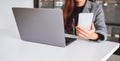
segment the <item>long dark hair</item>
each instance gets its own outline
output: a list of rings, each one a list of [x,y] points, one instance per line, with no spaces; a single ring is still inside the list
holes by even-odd
[[[64,24],[66,31],[68,31],[69,32],[71,28],[72,30],[72,21],[73,23],[72,19],[68,20],[71,16],[72,14],[73,16],[73,12],[75,5],[75,0],[64,0],[64,6],[63,10],[64,20]]]

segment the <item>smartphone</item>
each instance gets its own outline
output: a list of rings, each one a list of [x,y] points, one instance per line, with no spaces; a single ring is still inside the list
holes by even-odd
[[[78,22],[78,26],[80,26],[85,29],[88,30],[90,30],[93,18],[93,13],[79,13]]]

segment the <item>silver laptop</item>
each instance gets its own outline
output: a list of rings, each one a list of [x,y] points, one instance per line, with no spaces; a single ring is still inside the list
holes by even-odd
[[[65,38],[64,31],[63,15],[63,13],[61,9],[56,9],[40,8],[13,8],[13,11],[16,21],[20,35],[21,39],[25,41],[28,41],[33,42],[46,44],[51,45],[57,46],[64,47],[69,44],[76,39],[74,38]]]

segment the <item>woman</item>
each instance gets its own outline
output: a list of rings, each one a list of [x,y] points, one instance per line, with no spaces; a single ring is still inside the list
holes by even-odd
[[[104,14],[103,10],[101,5],[97,4],[87,0],[65,0],[64,3],[63,11],[64,13],[63,12],[64,16],[64,20],[65,30],[66,32],[71,34],[75,34],[80,37],[82,38],[91,40],[96,41],[103,41],[107,39],[107,31],[105,23]],[[91,24],[91,28],[90,30],[86,30],[83,28],[79,26],[77,26],[78,20],[78,14],[81,13],[94,13],[93,20],[93,24]]]

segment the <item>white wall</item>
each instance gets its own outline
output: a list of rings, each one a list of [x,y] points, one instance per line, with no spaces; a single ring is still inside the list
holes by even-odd
[[[33,0],[0,0],[0,61],[22,61],[18,59],[20,59],[19,55],[21,54],[20,51],[21,39],[20,41],[19,36],[17,28],[13,14],[12,9],[12,7],[31,7],[32,9],[33,5]]]
[[[7,29],[11,31],[17,31],[15,30],[16,26],[14,18],[12,11],[12,7],[33,7],[33,0],[0,0],[0,29]]]
[[[18,31],[14,17],[12,10],[12,7],[26,7],[33,8],[33,0],[0,0],[0,32],[6,30],[4,31],[8,31],[12,33],[13,32],[15,33],[11,35],[14,35],[15,37],[19,37],[19,35]]]

